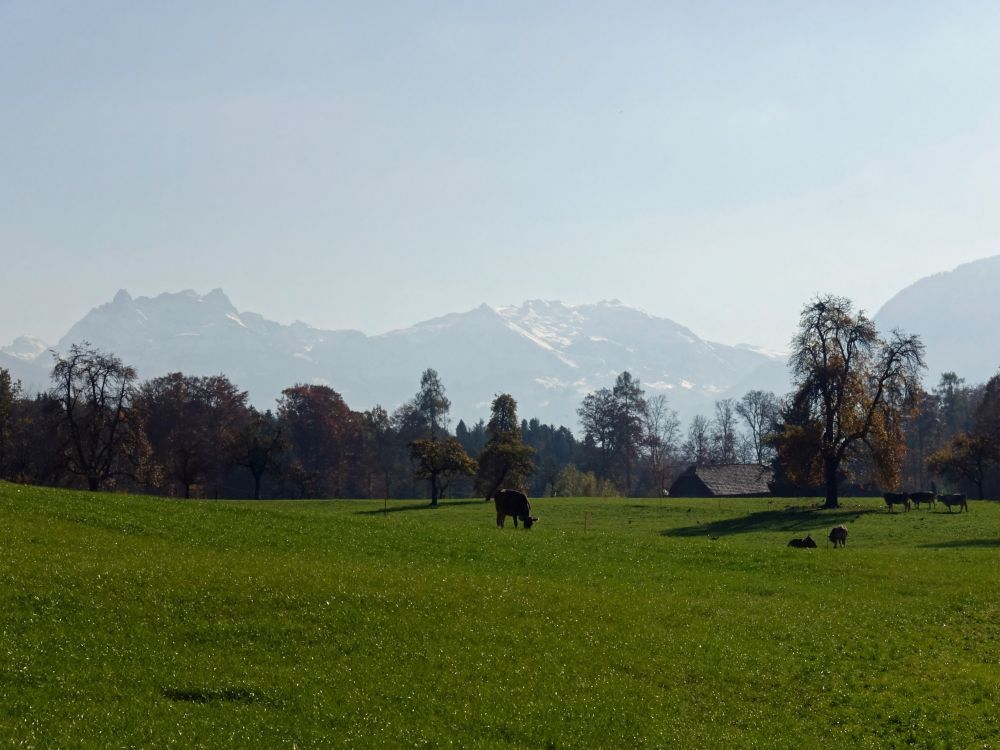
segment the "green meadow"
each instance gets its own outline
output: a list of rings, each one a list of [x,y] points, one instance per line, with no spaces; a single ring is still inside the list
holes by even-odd
[[[0,746],[44,748],[210,747],[215,748],[412,747],[616,748],[1000,748],[1000,504],[971,501],[969,513],[925,510],[888,514],[872,499],[847,499],[838,511],[815,511],[815,500],[536,499],[532,510],[541,520],[532,530],[496,529],[492,506],[474,500],[448,500],[432,511],[421,501],[382,501],[246,502],[187,501],[0,485]],[[840,522],[851,529],[846,549],[827,547],[827,530]],[[811,532],[819,549],[789,549],[787,541]]]

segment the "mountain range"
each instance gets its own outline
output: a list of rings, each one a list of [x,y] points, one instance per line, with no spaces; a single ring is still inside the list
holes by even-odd
[[[521,415],[577,429],[576,409],[587,392],[612,385],[618,373],[627,369],[640,380],[648,395],[663,393],[684,420],[698,413],[710,414],[716,399],[739,396],[754,387],[784,393],[790,386],[785,356],[746,345],[732,346],[706,341],[678,322],[653,316],[615,300],[583,305],[537,300],[510,307],[481,306],[375,336],[352,330],[322,330],[300,322],[285,326],[252,312],[238,311],[220,288],[203,295],[190,290],[135,298],[123,289],[111,301],[90,311],[52,347],[27,335],[0,349],[0,363],[30,390],[46,389],[52,360],[49,350],[66,351],[72,344],[86,341],[134,366],[143,379],[178,370],[191,375],[226,374],[260,408],[271,408],[282,389],[297,383],[323,383],[339,391],[353,409],[366,409],[380,403],[390,410],[415,395],[424,368],[437,369],[452,402],[452,417],[470,422],[488,416],[491,399],[498,393],[509,392],[518,400]],[[971,382],[981,382],[995,373],[1000,361],[1000,312],[992,305],[991,290],[1000,288],[999,255],[921,280],[893,296],[874,317],[881,331],[896,327],[920,334],[927,346],[928,384],[935,383],[943,371],[954,370]]]
[[[707,408],[741,381],[784,391],[786,376],[782,357],[747,346],[729,346],[705,341],[687,328],[668,319],[655,317],[615,300],[575,306],[540,299],[509,307],[482,306],[419,323],[411,327],[371,337],[354,330],[325,331],[299,322],[285,326],[251,312],[238,311],[221,289],[203,295],[190,291],[135,298],[122,289],[113,300],[90,311],[51,348],[61,353],[82,340],[115,354],[146,378],[174,371],[195,375],[225,373],[260,407],[272,407],[282,389],[299,382],[330,384],[355,410],[381,404],[391,409],[415,394],[423,369],[437,369],[452,401],[452,416],[470,422],[488,415],[491,400],[497,393],[510,392],[519,402],[521,415],[576,428],[576,408],[589,391],[612,385],[618,373],[628,368],[649,393],[666,393],[673,407],[686,417]],[[47,344],[27,336],[0,350],[0,363],[32,390],[45,388],[52,361]]]
[[[899,328],[907,332],[919,334],[926,347],[928,369],[925,375],[925,382],[929,388],[938,382],[943,372],[953,371],[971,384],[985,381],[997,373],[1000,366],[1000,305],[994,296],[1000,289],[1000,256],[994,256],[961,265],[952,270],[923,278],[894,295],[875,315],[875,321],[880,331]]]

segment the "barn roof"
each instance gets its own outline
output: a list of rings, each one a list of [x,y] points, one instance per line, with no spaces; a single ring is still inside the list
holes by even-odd
[[[773,472],[771,468],[754,464],[725,464],[727,465],[703,466],[692,465],[678,477],[677,482],[686,481],[681,484],[687,484],[693,479],[698,479],[713,496],[736,496],[767,495],[771,493],[769,483],[773,478]],[[674,495],[673,486],[670,492]]]

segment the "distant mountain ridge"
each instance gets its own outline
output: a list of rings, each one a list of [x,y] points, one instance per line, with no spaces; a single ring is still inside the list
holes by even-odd
[[[296,383],[327,383],[340,392],[353,409],[367,409],[379,403],[391,409],[416,393],[421,372],[429,366],[438,370],[452,401],[452,418],[470,421],[487,416],[495,394],[508,391],[518,400],[522,416],[577,428],[576,410],[586,392],[612,385],[618,373],[626,369],[639,378],[648,394],[666,393],[683,417],[707,410],[735,384],[754,381],[754,372],[784,373],[783,359],[745,346],[734,347],[705,341],[689,329],[668,319],[655,317],[615,300],[576,306],[534,299],[521,305],[495,308],[486,305],[419,323],[411,327],[373,336],[352,330],[326,331],[299,322],[284,326],[255,313],[238,311],[220,288],[203,295],[190,291],[134,298],[123,289],[111,301],[92,310],[53,347],[59,352],[85,340],[135,366],[143,379],[178,370],[193,375],[225,373],[262,408],[272,407],[281,390]],[[21,339],[0,351],[0,364],[36,390],[46,387],[51,361],[41,341]]]
[[[894,295],[876,314],[874,319],[881,332],[897,328],[920,336],[925,345],[928,368],[924,382],[930,387],[937,383],[942,372],[953,371],[971,383],[984,382],[1000,369],[1000,304],[996,298],[1000,289],[1000,255],[963,264],[951,270],[923,278]]]
[[[84,339],[134,365],[143,379],[174,371],[197,375],[226,373],[261,408],[271,408],[282,389],[296,383],[327,383],[343,394],[351,408],[366,409],[378,403],[391,409],[414,395],[424,368],[437,368],[451,398],[453,419],[470,422],[488,415],[490,402],[496,393],[509,392],[518,400],[521,415],[578,429],[576,410],[586,392],[612,385],[618,373],[627,369],[638,378],[648,394],[665,393],[684,420],[698,413],[710,414],[715,400],[759,388],[783,394],[790,388],[785,358],[749,345],[728,346],[704,340],[687,327],[613,300],[579,306],[541,300],[494,308],[487,305],[417,323],[411,327],[373,336],[354,330],[321,330],[301,322],[283,326],[256,313],[238,311],[220,288],[203,295],[190,290],[135,298],[122,289],[113,300],[90,311],[52,347],[61,352]],[[896,328],[920,335],[927,348],[926,384],[933,387],[942,372],[952,370],[970,382],[983,382],[1000,369],[1000,306],[993,301],[1000,284],[1000,255],[921,279],[893,296],[874,316],[880,331]],[[48,344],[25,335],[0,350],[0,364],[34,392],[47,388],[52,361]]]

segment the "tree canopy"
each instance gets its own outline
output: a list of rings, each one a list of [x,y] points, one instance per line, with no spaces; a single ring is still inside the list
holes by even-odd
[[[477,486],[487,500],[491,499],[501,487],[506,486],[521,489],[534,470],[534,449],[525,444],[517,415],[517,403],[510,394],[499,394],[492,402],[491,417],[486,427],[487,442],[478,457]]]
[[[889,489],[897,485],[904,444],[902,433],[903,417],[920,389],[919,372],[924,366],[924,347],[918,337],[894,331],[885,340],[864,312],[855,312],[849,299],[826,294],[803,307],[790,361],[795,389],[789,405],[790,416],[777,440],[781,458],[793,480],[805,483],[818,482],[826,487],[826,507],[838,507],[838,486],[849,459],[866,452],[881,484]]]

